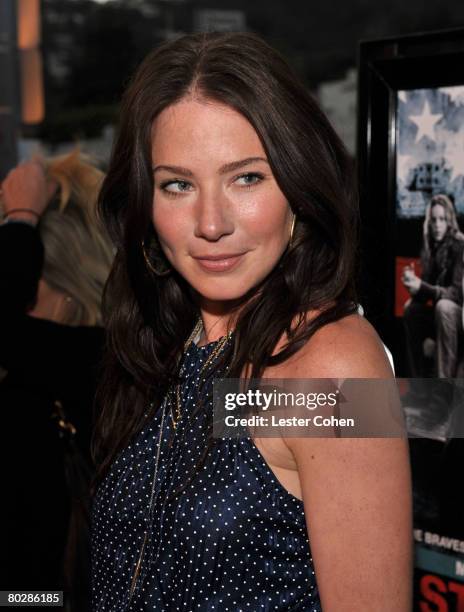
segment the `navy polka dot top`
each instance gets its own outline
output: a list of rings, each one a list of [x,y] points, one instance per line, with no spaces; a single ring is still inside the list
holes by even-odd
[[[218,341],[200,347],[191,341],[183,357],[181,367],[182,384],[180,388],[182,412],[175,431],[168,411],[163,421],[162,408],[119,455],[95,494],[92,513],[92,611],[97,612],[150,611],[170,612],[181,611],[219,612],[262,611],[322,612],[306,528],[303,503],[284,489],[270,469],[251,439],[219,439],[209,451],[200,469],[194,469],[206,445],[207,426],[212,420],[212,400],[206,401],[202,410],[194,411],[201,369]],[[208,381],[201,393],[212,393],[212,381]],[[155,483],[153,479],[159,439],[158,466]],[[172,495],[178,487],[182,492]]]

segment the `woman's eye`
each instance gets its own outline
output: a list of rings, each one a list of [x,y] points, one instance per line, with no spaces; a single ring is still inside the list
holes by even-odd
[[[191,185],[187,181],[179,180],[171,180],[161,184],[161,189],[168,194],[175,195],[189,191]]]
[[[239,175],[241,176],[237,177],[236,181],[240,186],[244,186],[247,187],[252,186],[258,183],[263,179],[263,175],[256,173],[246,173],[248,174]]]

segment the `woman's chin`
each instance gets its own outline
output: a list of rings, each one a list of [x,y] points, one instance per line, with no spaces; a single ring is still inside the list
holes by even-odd
[[[201,298],[203,300],[210,302],[234,302],[239,300],[244,297],[245,293],[242,291],[233,292],[231,291],[220,291],[214,292],[210,291],[206,292],[197,291],[197,293]]]
[[[239,300],[245,296],[251,286],[249,288],[248,284],[243,283],[234,283],[229,280],[215,283],[189,283],[194,292],[203,300],[214,302],[230,302]]]

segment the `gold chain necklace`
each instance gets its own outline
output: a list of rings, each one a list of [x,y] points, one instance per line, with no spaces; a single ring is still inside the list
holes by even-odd
[[[166,404],[166,397],[163,405],[155,459],[154,474],[151,489],[151,494],[148,509],[148,516],[150,516],[155,500],[155,490],[160,454],[162,435],[163,435]],[[128,606],[132,599],[140,572],[145,548],[148,540],[148,531],[146,528],[143,538],[135,568],[134,569],[129,592]],[[233,331],[230,331],[227,335],[221,338],[201,369],[200,376],[209,366],[223,348],[232,335]],[[174,428],[175,430],[181,415],[180,383],[176,385],[176,416],[175,420],[171,410],[171,416]],[[184,345],[184,351],[203,326],[201,316],[197,322],[192,332]],[[163,506],[163,515],[164,513],[164,504]]]
[[[234,332],[230,330],[227,335],[219,339],[218,343],[200,370],[199,377],[203,374],[220,353]],[[175,415],[171,408],[171,417],[174,429],[176,429],[181,416],[181,400],[180,389],[181,385],[179,382],[175,388],[176,397],[175,408],[176,406]],[[192,332],[184,345],[184,350],[188,347],[192,340],[196,337],[198,333],[203,327],[201,316],[197,322]]]
[[[199,333],[203,326],[201,317],[199,317],[190,335],[184,344],[184,352],[190,344],[196,337],[198,333]],[[176,416],[174,416],[173,410],[171,407],[171,419],[173,424],[173,428],[176,429],[178,420],[179,421],[181,414],[179,403],[177,401],[176,406]],[[176,397],[178,394],[179,383],[176,387]]]
[[[153,479],[152,483],[150,500],[149,505],[149,515],[153,506],[155,486],[158,469],[161,444],[164,429],[164,425],[166,404],[166,399],[163,403],[159,433],[158,437]],[[132,578],[130,587],[128,604],[130,604],[136,585],[138,577],[140,573],[142,560],[146,544],[148,540],[148,529],[145,529],[144,534],[137,561]]]

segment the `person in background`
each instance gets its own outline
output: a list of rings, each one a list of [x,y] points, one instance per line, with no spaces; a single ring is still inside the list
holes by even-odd
[[[104,340],[100,310],[102,291],[112,263],[113,249],[106,233],[97,220],[95,205],[103,174],[76,150],[70,154],[47,160],[28,161],[13,169],[2,182],[1,204],[3,219],[0,230],[0,366],[4,374],[0,387],[3,450],[5,457],[1,476],[9,483],[7,535],[8,567],[2,588],[67,590],[67,609],[84,610],[88,608],[88,547],[85,500],[91,474],[90,443],[93,399]]]
[[[422,276],[417,276],[411,265],[403,269],[402,282],[412,296],[405,306],[404,315],[409,373],[411,377],[422,378],[432,375],[447,378],[455,377],[461,340],[463,293],[462,288],[463,270],[464,235],[460,232],[454,207],[450,199],[445,195],[434,195],[426,209],[423,231],[423,248],[421,254]],[[428,337],[436,341],[435,356],[435,372],[431,372],[427,369],[426,354],[424,350],[424,342]]]

